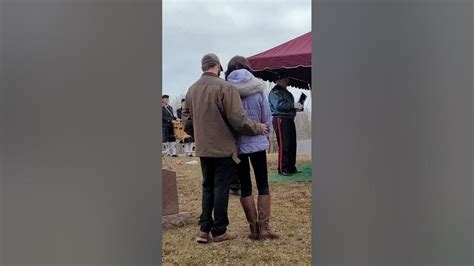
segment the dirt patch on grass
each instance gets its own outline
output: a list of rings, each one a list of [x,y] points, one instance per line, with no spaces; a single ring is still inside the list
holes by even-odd
[[[280,234],[281,239],[273,241],[252,241],[246,238],[249,229],[238,197],[231,196],[229,202],[229,231],[238,234],[238,239],[221,243],[197,244],[192,240],[198,229],[197,224],[201,209],[201,184],[202,176],[199,164],[191,165],[185,163],[195,160],[199,162],[199,158],[168,158],[163,159],[163,167],[177,172],[178,180],[179,205],[180,211],[191,213],[193,218],[187,225],[182,227],[163,231],[163,264],[168,265],[178,265],[241,264],[249,265],[262,264],[297,265],[311,265],[311,183],[270,183],[270,189],[272,196],[272,214],[271,225],[273,230]],[[268,154],[269,173],[277,170],[277,154]],[[298,163],[303,163],[311,160],[310,156],[304,155],[297,158]],[[254,182],[253,187],[256,196],[256,187]]]

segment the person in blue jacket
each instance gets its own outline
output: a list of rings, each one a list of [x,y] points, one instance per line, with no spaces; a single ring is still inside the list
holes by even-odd
[[[297,111],[303,111],[303,106],[300,102],[295,102],[292,93],[287,90],[287,88],[289,81],[288,76],[284,73],[279,73],[278,75],[276,84],[269,94],[269,103],[272,115],[272,122],[276,135],[279,148],[278,167],[278,171],[280,175],[289,176],[299,172],[296,167],[296,151],[297,147],[296,136],[296,129],[294,120]]]

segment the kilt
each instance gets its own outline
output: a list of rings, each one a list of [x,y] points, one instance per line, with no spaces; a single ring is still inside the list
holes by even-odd
[[[187,137],[189,138],[186,138],[182,140],[179,141],[179,143],[193,143],[194,141],[192,137]]]
[[[173,124],[171,123],[169,124],[163,125],[162,130],[163,138],[163,142],[175,142],[176,140],[175,138]]]

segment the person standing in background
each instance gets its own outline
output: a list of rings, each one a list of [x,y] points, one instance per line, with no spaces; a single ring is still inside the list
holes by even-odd
[[[271,112],[273,117],[272,122],[276,135],[279,148],[278,169],[279,174],[285,176],[290,176],[299,172],[296,167],[296,153],[297,149],[296,130],[294,119],[297,111],[303,111],[303,106],[300,102],[295,102],[292,93],[288,91],[287,87],[289,83],[288,76],[284,73],[279,73],[278,75],[276,84],[269,94],[269,101]]]
[[[164,148],[166,151],[166,155],[174,157],[178,157],[176,151],[176,141],[174,133],[173,121],[177,119],[176,118],[173,113],[173,108],[169,104],[169,95],[162,95],[162,128],[163,142]]]
[[[190,136],[186,138],[185,138],[179,142],[183,144],[184,153],[185,151],[185,156],[190,157],[192,157],[193,150],[192,149],[193,138]],[[182,111],[185,105],[185,99],[181,99],[181,107],[177,109],[177,115],[178,119],[182,120]]]
[[[241,184],[238,176],[237,175],[232,178],[230,186],[230,193],[231,195],[240,196],[241,194]]]

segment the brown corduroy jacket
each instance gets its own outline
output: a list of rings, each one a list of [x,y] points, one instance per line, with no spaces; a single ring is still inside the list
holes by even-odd
[[[183,128],[185,132],[194,137],[196,148],[196,156],[201,157],[232,157],[236,163],[240,163],[237,154],[236,138],[237,134],[244,135],[255,135],[259,134],[259,125],[245,115],[240,96],[236,88],[226,81],[221,79],[214,73],[205,72],[198,81],[197,81],[189,88],[185,98],[185,105],[182,111],[182,116]]]

